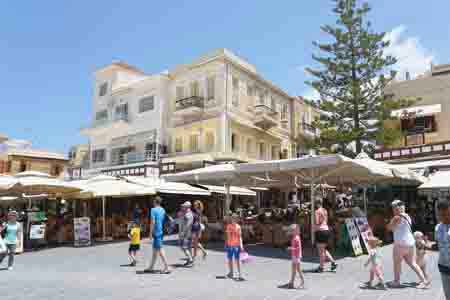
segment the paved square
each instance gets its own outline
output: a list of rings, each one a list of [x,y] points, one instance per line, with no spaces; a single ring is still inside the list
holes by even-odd
[[[363,266],[366,257],[340,259],[338,273],[327,272],[322,274],[308,273],[317,264],[309,262],[303,264],[306,281],[305,290],[288,290],[277,287],[287,282],[289,275],[289,263],[286,251],[259,246],[249,247],[249,252],[257,257],[255,261],[244,266],[244,275],[248,281],[242,282],[216,278],[226,273],[225,257],[219,246],[216,250],[210,250],[206,262],[200,261],[192,269],[178,268],[169,275],[136,274],[146,266],[150,251],[148,241],[144,240],[137,268],[119,266],[128,263],[127,255],[128,243],[117,243],[85,248],[77,248],[65,247],[24,254],[17,257],[14,271],[0,271],[0,300],[38,300],[63,299],[74,300],[115,299],[122,300],[159,299],[164,300],[251,299],[275,299],[292,300],[297,299],[320,300],[375,300],[406,299],[443,300],[440,279],[436,266],[436,252],[429,255],[429,268],[432,272],[433,285],[427,290],[419,290],[411,287],[386,291],[361,289],[360,283],[367,280],[368,272]],[[384,268],[387,281],[392,279],[391,250],[389,246],[383,249]],[[177,264],[181,263],[182,254],[176,246],[165,246],[170,263]],[[408,267],[404,265],[403,283],[413,282],[417,279]]]

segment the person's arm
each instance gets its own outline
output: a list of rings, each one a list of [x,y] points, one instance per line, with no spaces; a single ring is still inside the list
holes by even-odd
[[[395,230],[396,226],[401,222],[400,216],[394,216],[391,220],[388,225],[388,229],[391,231]]]
[[[186,226],[184,228],[184,235],[185,237],[189,236],[189,234],[191,230],[193,222],[193,214],[192,217],[187,217],[186,220]]]
[[[18,229],[16,235],[16,237],[18,241],[19,248],[21,248],[22,239],[23,233],[23,229],[19,222],[18,225]]]
[[[239,238],[240,246],[241,250],[244,250],[242,236],[242,230],[240,226],[239,225],[239,230],[238,228],[239,234]]]
[[[149,236],[151,240],[152,238],[152,234],[154,229],[155,217],[151,209],[150,214],[149,231]]]

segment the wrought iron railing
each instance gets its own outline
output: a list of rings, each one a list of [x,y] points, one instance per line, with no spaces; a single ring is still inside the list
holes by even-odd
[[[182,110],[188,108],[195,107],[200,108],[204,108],[204,104],[205,102],[203,97],[197,96],[192,96],[190,97],[178,100],[176,102],[175,110],[177,111]]]

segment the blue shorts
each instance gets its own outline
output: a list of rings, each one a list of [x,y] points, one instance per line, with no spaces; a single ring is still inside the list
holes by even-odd
[[[159,236],[161,237],[153,237],[153,249],[154,249],[158,250],[162,248],[163,244],[163,236]]]
[[[238,260],[240,256],[241,249],[240,246],[226,246],[226,251],[228,260],[232,260],[234,258],[236,260]]]

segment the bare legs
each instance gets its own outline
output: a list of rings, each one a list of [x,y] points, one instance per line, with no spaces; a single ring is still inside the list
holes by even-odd
[[[163,263],[164,267],[163,272],[168,272],[169,270],[168,264],[167,261],[164,250],[162,248],[160,249],[153,249],[151,264],[147,270],[152,271],[154,271],[154,269],[158,256],[160,257]]]
[[[303,273],[301,269],[301,264],[297,262],[292,262],[291,269],[291,279],[288,285],[290,289],[291,288],[294,288],[295,280],[297,273],[301,281],[300,288],[303,288],[304,284],[304,280]]]
[[[415,255],[415,251],[414,247],[405,247],[397,245],[394,245],[393,253],[394,271],[394,285],[400,285],[400,278],[402,261],[405,260],[405,261],[417,275],[419,278],[421,283],[425,283],[428,284],[428,280],[425,278],[424,274],[419,266],[416,262]]]
[[[329,261],[334,265],[335,265],[335,260],[326,248],[328,246],[325,244],[317,244],[317,248],[319,253],[320,265],[320,269],[323,269],[326,262]]]

